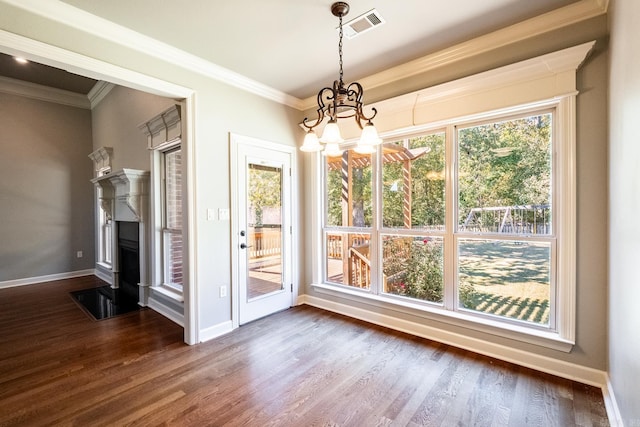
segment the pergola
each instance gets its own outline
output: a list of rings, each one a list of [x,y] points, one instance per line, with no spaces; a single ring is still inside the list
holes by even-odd
[[[342,199],[342,224],[346,226],[353,226],[353,179],[353,169],[361,169],[371,165],[372,156],[368,154],[360,154],[348,149],[341,156],[327,157],[327,166],[330,171],[341,171]],[[403,190],[403,219],[405,228],[411,228],[411,209],[412,199],[411,190],[412,186],[411,163],[430,151],[430,147],[423,147],[411,149],[407,147],[408,141],[403,145],[392,143],[386,143],[381,146],[383,164],[402,162]],[[351,285],[361,287],[368,287],[370,283],[370,267],[368,239],[360,244],[354,245],[354,236],[344,239],[340,236],[341,251],[343,264],[343,277],[348,277]],[[343,256],[348,253],[348,257]]]

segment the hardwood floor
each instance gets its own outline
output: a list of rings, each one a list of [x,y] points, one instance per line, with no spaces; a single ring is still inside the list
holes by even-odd
[[[68,292],[104,284],[94,276],[0,290],[0,426],[78,425],[83,426],[160,425],[197,426],[418,426],[608,426],[601,390],[454,348],[305,306],[293,308],[249,324],[215,340],[195,346],[182,344],[182,328],[149,309],[95,322],[73,302]]]

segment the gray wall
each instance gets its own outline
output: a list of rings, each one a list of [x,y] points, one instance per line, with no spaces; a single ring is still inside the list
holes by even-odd
[[[94,268],[94,219],[93,186],[89,181],[92,177],[92,164],[86,155],[92,151],[91,132],[91,111],[7,94],[0,93],[0,146],[2,150],[0,163],[0,282],[89,269]],[[76,251],[83,251],[83,258],[76,258]]]
[[[640,23],[640,2],[629,0],[615,0],[611,7],[610,97],[609,200],[610,231],[609,260],[609,368],[610,378],[622,417],[627,427],[640,426],[640,281],[638,271],[640,256],[640,229],[638,225],[640,209],[640,134],[638,123],[640,112],[640,33],[638,27]]]
[[[147,139],[143,132],[137,126],[147,121],[176,103],[174,100],[116,85],[101,102],[92,109],[93,148],[97,149],[101,147],[113,147],[112,170],[116,171],[123,168],[150,170],[150,155],[147,149]]]

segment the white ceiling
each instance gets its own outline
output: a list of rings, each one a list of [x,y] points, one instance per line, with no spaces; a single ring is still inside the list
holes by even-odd
[[[338,76],[338,19],[329,12],[333,0],[209,0],[169,1],[147,0],[62,0],[70,5],[175,47],[300,99],[314,96],[321,87],[330,85]],[[347,83],[453,45],[578,1],[574,0],[361,0],[349,0],[350,10],[345,22],[373,8],[377,9],[387,23],[350,40],[344,40],[344,78]]]

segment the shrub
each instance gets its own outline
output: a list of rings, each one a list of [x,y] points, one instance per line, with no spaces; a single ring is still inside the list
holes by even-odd
[[[469,309],[476,309],[478,303],[477,300],[477,293],[473,285],[466,283],[460,283],[459,290],[459,301],[462,307]]]

